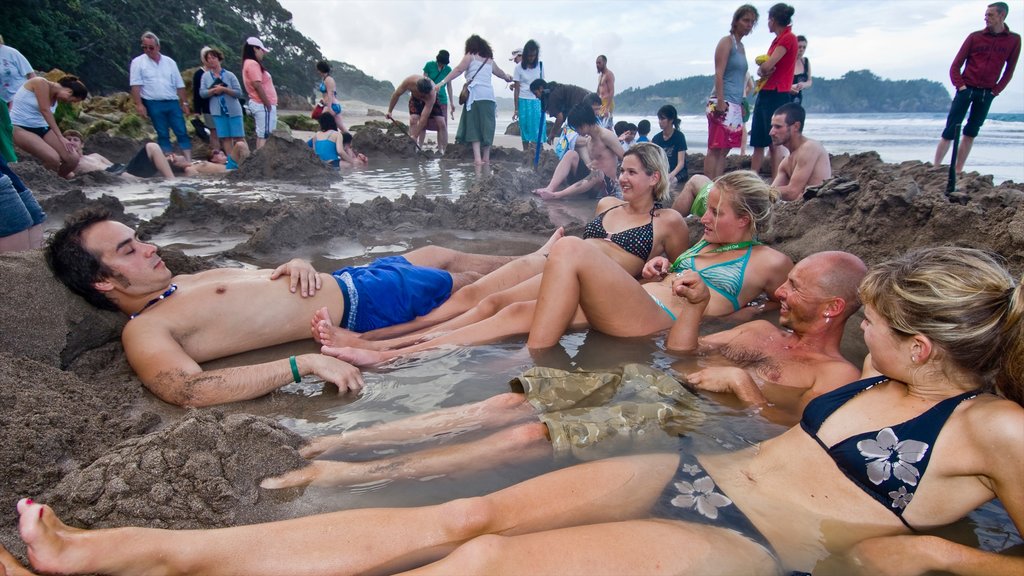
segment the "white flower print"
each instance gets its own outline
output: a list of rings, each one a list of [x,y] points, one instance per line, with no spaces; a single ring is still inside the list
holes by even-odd
[[[876,486],[889,479],[891,475],[911,486],[916,486],[920,473],[912,464],[919,462],[924,456],[929,447],[926,443],[914,440],[900,441],[891,428],[885,428],[878,432],[875,440],[862,440],[857,443],[857,447],[865,458],[872,461],[867,464],[868,479]]]
[[[690,464],[684,464],[681,468],[682,471],[690,475],[690,476],[694,476],[701,472],[701,468],[699,466]]]
[[[900,486],[899,490],[888,492],[889,498],[894,498],[891,507],[905,509],[912,499],[914,494],[908,492],[905,486]]]
[[[702,515],[713,520],[718,518],[718,508],[731,505],[732,501],[724,495],[714,491],[715,487],[714,481],[709,476],[704,476],[695,480],[692,484],[685,481],[675,483],[675,487],[681,494],[671,500],[672,505],[682,508],[695,508]]]

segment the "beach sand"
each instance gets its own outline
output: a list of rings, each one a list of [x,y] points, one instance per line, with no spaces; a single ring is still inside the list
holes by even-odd
[[[0,256],[0,430],[4,439],[0,459],[4,480],[0,487],[0,542],[24,559],[24,548],[17,535],[13,502],[26,496],[54,504],[57,512],[77,526],[209,527],[280,518],[290,492],[270,493],[256,487],[261,477],[301,465],[296,449],[300,440],[274,421],[246,414],[252,403],[186,412],[163,404],[144,390],[127,365],[118,337],[124,316],[91,308],[51,277],[38,251]],[[956,243],[988,248],[1003,255],[1017,278],[1024,269],[1024,184],[993,185],[991,177],[967,173],[952,196],[945,195],[946,171],[921,162],[885,165],[875,153],[833,156],[834,178],[815,190],[814,198],[778,206],[772,227],[760,238],[796,259],[820,250],[848,250],[871,264],[914,247]],[[317,197],[291,202],[220,203],[177,189],[164,213],[141,227],[143,232],[201,219],[212,227],[248,235],[250,239],[228,253],[270,258],[302,243],[326,241],[342,230],[351,235],[393,233],[397,230],[506,230],[546,236],[552,228],[547,209],[528,192],[554,168],[548,152],[538,174],[517,169],[523,160],[518,138],[499,136],[493,175],[482,177],[456,201],[416,197],[341,206]],[[14,166],[53,215],[79,206],[100,203],[124,213],[117,198],[88,199],[82,190],[94,192],[117,184],[109,175],[87,175],[70,182],[61,181],[30,161]],[[248,162],[296,168],[279,175],[299,183],[318,178],[328,169],[309,160],[311,153],[301,142],[273,139]],[[413,161],[420,157],[407,139],[374,131],[362,141],[374,153],[399,155]],[[171,270],[185,274],[211,266],[214,258],[196,258],[165,250],[161,253]],[[384,119],[368,111],[382,109],[348,101],[345,114],[347,123]],[[235,183],[262,178],[257,164],[231,177]],[[465,158],[466,148],[453,147],[448,154]],[[749,161],[730,156],[730,169]],[[699,155],[691,155],[691,165],[700,166]],[[691,235],[698,234],[696,221],[691,223]],[[582,221],[568,232],[580,232]]]

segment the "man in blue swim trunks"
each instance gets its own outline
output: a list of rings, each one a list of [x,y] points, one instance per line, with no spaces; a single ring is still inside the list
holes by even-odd
[[[600,458],[642,441],[656,444],[692,429],[701,421],[700,401],[671,376],[635,363],[614,372],[571,372],[541,367],[532,368],[511,383],[513,391],[475,404],[464,405],[313,440],[302,452],[305,457],[422,441],[460,431],[491,429],[497,431],[484,438],[366,462],[313,461],[310,466],[262,483],[269,489],[304,484],[349,485],[385,479],[415,478],[483,470],[498,465],[564,455],[586,460]],[[708,294],[698,275],[684,273],[677,284],[691,303],[669,336],[665,347],[687,353],[673,368],[693,387],[709,392],[733,394],[743,403],[762,407],[764,417],[785,425],[795,423],[807,402],[860,376],[861,371],[843,357],[839,350],[846,322],[860,307],[857,289],[867,270],[862,261],[850,253],[825,251],[800,260],[776,294],[781,302],[780,325],[759,319],[701,338],[696,337]]]
[[[205,370],[199,363],[311,337],[310,317],[325,307],[334,318],[343,318],[357,329],[406,321],[433,308],[460,287],[516,257],[462,253],[434,246],[417,249],[402,257],[388,257],[368,266],[344,268],[333,275],[318,273],[309,263],[297,258],[272,270],[223,268],[176,276],[168,270],[154,245],[142,242],[131,228],[110,219],[109,212],[89,208],[69,217],[64,226],[51,237],[44,255],[60,282],[94,306],[130,315],[121,337],[128,362],[146,387],[163,400],[180,406],[205,406],[259,397],[291,382],[300,382],[304,375],[314,375],[344,391],[362,388],[360,370],[338,359],[312,352],[245,366]]]

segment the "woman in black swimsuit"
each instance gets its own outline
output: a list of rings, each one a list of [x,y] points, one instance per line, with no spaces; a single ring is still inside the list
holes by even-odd
[[[797,36],[798,44],[797,58],[795,64],[793,82],[790,92],[793,103],[802,104],[803,100],[803,91],[812,86],[813,82],[809,61],[804,55],[807,45],[807,38],[802,35]]]
[[[1024,527],[1024,407],[1024,290],[990,254],[961,247],[919,250],[873,268],[861,287],[866,313],[862,326],[870,356],[868,373],[886,376],[821,396],[806,409],[803,423],[774,438],[735,452],[699,455],[651,454],[603,460],[562,469],[484,496],[409,509],[363,509],[219,530],[174,531],[130,528],[84,531],[64,526],[49,508],[30,501],[19,501],[20,529],[35,567],[46,572],[124,574],[313,574],[392,573],[421,566],[418,574],[570,573],[775,574],[783,572],[921,574],[932,570],[956,573],[1021,574],[1024,558],[996,554],[916,531],[953,523],[985,502],[999,497],[1018,530]],[[682,292],[698,308],[709,296],[697,282]]]

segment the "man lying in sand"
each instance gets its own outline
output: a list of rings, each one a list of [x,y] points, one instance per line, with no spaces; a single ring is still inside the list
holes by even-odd
[[[832,176],[829,154],[820,142],[803,136],[802,131],[805,120],[805,111],[800,105],[793,103],[781,105],[772,117],[770,134],[774,147],[783,146],[791,152],[780,164],[778,174],[772,185],[779,191],[779,196],[782,200],[791,201],[801,198],[808,187],[818,186]],[[701,217],[706,209],[707,196],[713,182],[704,175],[695,175],[689,179],[681,192],[673,203],[673,208],[685,216],[691,214]]]
[[[593,459],[593,446],[604,441],[621,442],[639,430],[650,432],[660,426],[684,431],[693,425],[692,398],[673,379],[644,367],[628,366],[622,375],[571,373],[536,367],[515,381],[525,392],[509,392],[478,403],[446,409],[315,440],[301,451],[305,457],[427,440],[455,431],[501,429],[483,439],[365,462],[314,461],[308,467],[262,482],[265,488],[279,488],[301,484],[348,485],[398,477],[417,478],[463,471],[477,471],[498,465],[536,459],[570,450],[582,459]],[[807,401],[859,377],[861,371],[842,356],[839,349],[846,322],[860,306],[857,289],[867,270],[860,258],[846,252],[822,252],[806,257],[793,267],[776,294],[781,302],[780,327],[761,319],[698,339],[699,324],[711,294],[696,272],[684,272],[686,308],[665,343],[669,349],[698,353],[710,365],[685,376],[698,389],[736,394],[742,402],[764,407],[766,417],[788,426],[796,422]],[[608,406],[594,399],[612,395],[614,387],[638,386],[641,402],[625,402]]]
[[[584,103],[577,106],[570,111],[568,124],[561,138],[566,138],[565,133],[571,130],[578,132],[580,140],[586,137],[586,146],[572,143],[572,138],[565,144],[566,148],[546,187],[536,189],[532,192],[544,199],[558,199],[590,192],[593,196],[600,198],[611,196],[622,199],[622,191],[618,181],[618,166],[624,155],[624,151],[613,131],[598,125],[598,119],[591,105]],[[564,183],[568,184],[563,190],[557,190]],[[556,144],[556,154],[560,144]]]
[[[148,142],[141,148],[127,165],[115,163],[98,153],[84,154],[85,140],[81,134],[73,129],[65,132],[65,137],[69,142],[82,156],[72,176],[80,175],[91,172],[104,171],[119,175],[127,174],[134,177],[146,178],[158,175],[166,179],[172,179],[178,174],[189,176],[204,174],[222,174],[235,169],[250,155],[249,146],[241,139],[234,145],[231,157],[220,150],[213,150],[209,161],[191,161],[182,156],[163,152],[156,143]]]
[[[302,375],[313,374],[345,391],[362,388],[360,370],[343,361],[319,354],[304,354],[261,364],[205,371],[198,363],[310,337],[310,316],[325,306],[335,318],[342,318],[346,329],[362,331],[407,321],[434,308],[461,287],[517,257],[460,253],[431,245],[404,255],[379,259],[369,266],[344,268],[331,275],[316,272],[310,264],[297,258],[271,271],[224,268],[176,276],[166,268],[154,245],[141,242],[133,229],[111,219],[107,211],[92,209],[75,213],[48,243],[45,256],[56,277],[94,306],[131,315],[121,335],[128,362],[150,391],[167,402],[185,406],[204,406],[259,397],[291,381],[299,382]],[[559,230],[540,251],[562,236]]]

